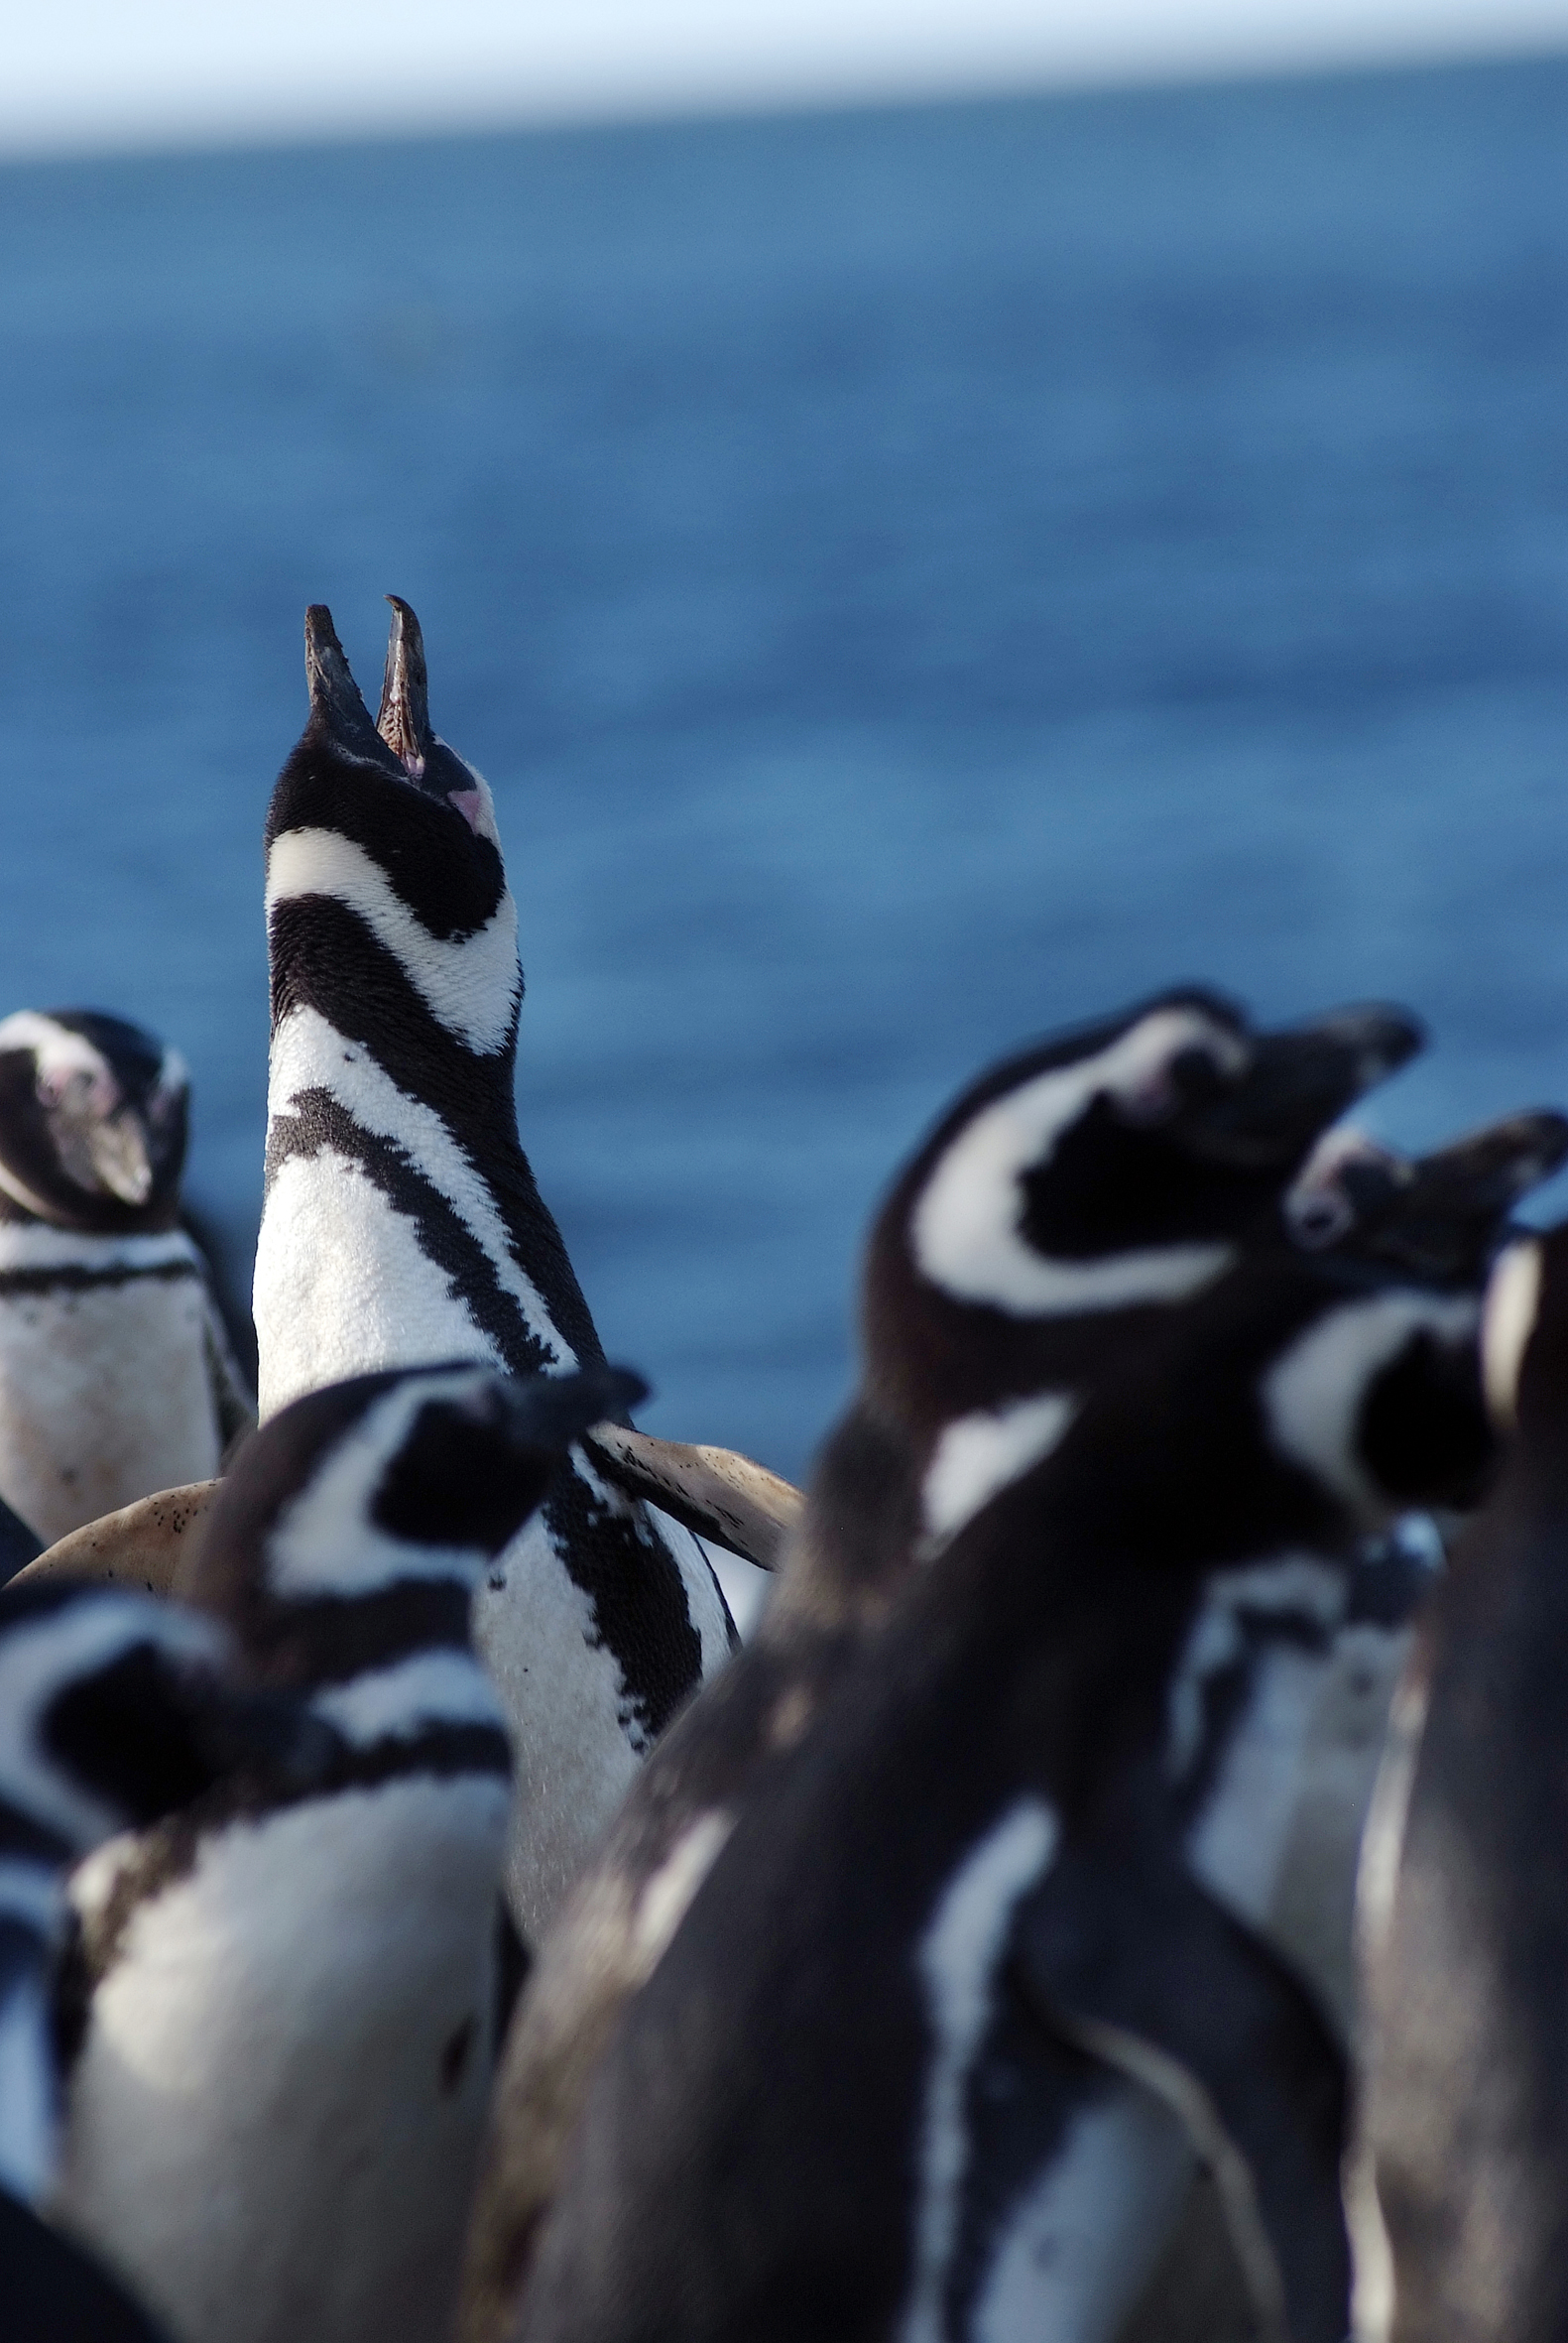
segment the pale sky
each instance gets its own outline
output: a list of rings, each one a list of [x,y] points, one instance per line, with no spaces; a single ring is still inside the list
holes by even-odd
[[[848,100],[1342,62],[1481,55],[1568,47],[1568,0],[0,0],[0,153],[25,153],[615,116],[651,112]]]

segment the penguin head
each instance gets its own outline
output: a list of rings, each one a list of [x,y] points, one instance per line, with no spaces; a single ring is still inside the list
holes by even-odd
[[[1018,1322],[1083,1317],[1187,1299],[1231,1265],[1240,1239],[1273,1204],[1319,1134],[1362,1091],[1396,1068],[1420,1046],[1420,1029],[1400,1010],[1346,1010],[1288,1032],[1255,1034],[1236,1005],[1211,992],[1185,988],[1041,1045],[993,1068],[958,1099],[896,1184],[873,1233],[868,1266],[868,1347],[875,1349],[881,1316],[900,1340],[910,1288],[942,1306]]]
[[[1398,1156],[1351,1127],[1331,1132],[1318,1144],[1284,1201],[1284,1221],[1295,1241],[1309,1251],[1340,1249],[1431,1281],[1473,1287],[1485,1277],[1506,1233],[1508,1214],[1525,1193],[1552,1175],[1568,1158],[1568,1118],[1549,1109],[1506,1117],[1417,1160]]]
[[[471,1048],[490,1053],[509,1044],[521,995],[514,911],[506,882],[491,792],[481,776],[433,733],[429,719],[425,660],[419,622],[408,604],[390,596],[394,613],[379,716],[372,722],[324,605],[311,606],[304,621],[309,719],[273,792],[266,828],[269,926],[274,958],[275,1015],[298,999],[311,1000],[343,954],[336,929],[319,927],[302,938],[291,933],[291,917],[303,904],[331,901],[393,958],[428,1010]],[[356,968],[348,979],[362,990],[376,978]],[[468,955],[451,949],[482,940]]]
[[[1341,1414],[1335,1434],[1317,1438],[1323,1456],[1338,1442],[1341,1458],[1330,1474],[1373,1515],[1416,1506],[1467,1513],[1485,1497],[1499,1459],[1498,1440],[1484,1396],[1480,1300],[1494,1259],[1507,1239],[1509,1213],[1523,1194],[1553,1173],[1568,1154],[1568,1119],[1544,1110],[1505,1118],[1417,1160],[1404,1159],[1352,1132],[1331,1135],[1316,1152],[1285,1201],[1284,1221],[1297,1245],[1318,1256],[1326,1278],[1352,1289],[1331,1314],[1346,1352],[1346,1389],[1362,1378],[1354,1410]],[[1309,1398],[1309,1383],[1298,1378],[1292,1387],[1299,1399]],[[1313,1338],[1320,1362],[1330,1357],[1322,1335]],[[1351,1364],[1362,1344],[1370,1345],[1359,1367]]]
[[[144,1030],[100,1011],[62,1010],[42,1013],[22,1010],[0,1021],[0,1195],[11,1209],[60,1226],[106,1234],[164,1230],[177,1219],[188,1129],[188,1074],[181,1056]]]
[[[640,1377],[601,1365],[563,1376],[515,1379],[484,1365],[456,1364],[366,1375],[307,1395],[273,1416],[244,1446],[226,1480],[190,1580],[190,1598],[233,1619],[252,1658],[272,1674],[302,1679],[315,1664],[310,1640],[361,1600],[416,1603],[455,1588],[460,1596],[459,1619],[485,1568],[540,1504],[570,1443],[593,1423],[621,1414],[647,1395]]]
[[[1354,1133],[1336,1134],[1317,1151],[1286,1200],[1283,1217],[1301,1264],[1285,1278],[1320,1277],[1304,1327],[1264,1380],[1264,1414],[1275,1444],[1311,1467],[1367,1527],[1411,1506],[1467,1513],[1485,1498],[1500,1457],[1495,1422],[1508,1420],[1522,1348],[1533,1319],[1540,1243],[1529,1238],[1508,1247],[1508,1214],[1523,1194],[1554,1172],[1568,1154],[1568,1119],[1539,1111],[1508,1117],[1417,1160],[1403,1159]],[[1489,1335],[1482,1345],[1482,1295],[1500,1247],[1505,1247],[1490,1286]]]
[[[55,1578],[0,1591],[0,1850],[63,1863],[74,1860],[116,1831],[147,1825],[195,1798],[232,1768],[259,1763],[307,1779],[329,1763],[334,1738],[302,1707],[241,1683],[233,1676],[233,1643],[221,1624],[186,1607],[121,1589]]]

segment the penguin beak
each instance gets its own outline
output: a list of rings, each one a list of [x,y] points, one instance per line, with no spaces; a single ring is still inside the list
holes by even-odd
[[[67,1176],[86,1193],[105,1193],[137,1209],[148,1203],[155,1183],[155,1141],[141,1115],[127,1102],[108,1112],[89,1077],[73,1076],[45,1108],[56,1153]]]
[[[393,612],[377,730],[415,782],[423,778],[426,755],[433,739],[428,719],[427,673],[421,628],[413,609],[398,596],[386,596]]]
[[[305,615],[305,659],[312,724],[323,731],[335,749],[357,762],[369,762],[406,780],[406,771],[374,726],[350,670],[326,605],[311,605]]]
[[[1519,1199],[1568,1162],[1568,1118],[1544,1109],[1503,1119],[1403,1168],[1404,1177],[1394,1183],[1352,1162],[1339,1174],[1355,1211],[1354,1249],[1432,1282],[1475,1285],[1483,1278],[1494,1253],[1508,1235],[1508,1216]]]
[[[1240,1079],[1197,1105],[1181,1122],[1185,1139],[1195,1150],[1241,1166],[1289,1168],[1301,1160],[1319,1136],[1354,1100],[1406,1062],[1424,1045],[1424,1030],[1408,1012],[1381,1005],[1337,1011],[1311,1025],[1257,1037],[1250,1065]]]
[[[569,1375],[537,1377],[511,1386],[509,1394],[514,1413],[514,1428],[520,1443],[558,1455],[594,1424],[605,1421],[629,1423],[631,1410],[649,1397],[649,1384],[633,1370],[596,1364]]]

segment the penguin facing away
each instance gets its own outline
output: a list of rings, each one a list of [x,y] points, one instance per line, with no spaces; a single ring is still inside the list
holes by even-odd
[[[0,1594],[0,2269],[4,2269],[5,2332],[14,2343],[153,2343],[153,2325],[103,2273],[34,2213],[53,2181],[59,2145],[60,2083],[55,1991],[69,1918],[65,1887],[68,1868],[111,1833],[146,1824],[207,1789],[230,1768],[259,1756],[308,1777],[331,1737],[295,1705],[258,1697],[229,1679],[230,1643],[216,1623],[141,1596],[60,1582]]]
[[[436,2343],[445,2332],[502,1994],[499,1880],[511,1784],[505,1720],[469,1641],[471,1600],[493,1559],[544,1495],[561,1454],[588,1424],[644,1395],[638,1379],[604,1366],[519,1384],[480,1364],[386,1372],[308,1395],[273,1417],[240,1454],[217,1504],[186,1592],[231,1628],[253,1678],[305,1703],[342,1753],[311,1783],[261,1765],[220,1785],[162,1825],[108,1842],[73,1875],[85,2013],[72,2068],[57,2217],[124,2279],[186,2343]]]
[[[514,1077],[521,982],[515,922],[488,785],[430,730],[422,644],[413,611],[396,599],[378,730],[361,700],[324,608],[306,614],[309,720],[275,789],[267,823],[267,893],[273,1009],[266,1194],[254,1283],[262,1414],[343,1376],[449,1355],[487,1360],[516,1374],[560,1373],[603,1357],[589,1310],[518,1140]],[[475,1631],[512,1728],[519,1786],[506,1887],[523,1935],[536,1938],[658,1736],[689,1692],[730,1654],[735,1634],[703,1549],[687,1530],[621,1492],[576,1445],[537,1519],[485,1581]]]
[[[467,2255],[459,2330],[465,2343],[490,2343],[504,2331],[591,2071],[625,1998],[645,1982],[759,1779],[790,1758],[834,1680],[882,1621],[911,1572],[931,1565],[988,1500],[1051,1450],[1096,1383],[1232,1266],[1326,1123],[1418,1047],[1419,1031],[1400,1011],[1342,1012],[1292,1032],[1255,1035],[1232,1003],[1189,988],[1049,1041],[991,1069],[954,1103],[894,1184],[867,1245],[861,1390],[814,1472],[802,1523],[757,1639],[676,1725],[650,1763],[543,1951],[507,2048]]]
[[[1407,1669],[1365,1850],[1359,1914],[1366,2016],[1360,2132],[1348,2195],[1357,2265],[1357,2331],[1371,2343],[1546,2343],[1568,2324],[1568,2040],[1562,1990],[1568,1955],[1563,1850],[1568,1841],[1568,1739],[1561,1719],[1568,1623],[1568,1225],[1521,1239],[1500,1258],[1487,1298],[1484,1342],[1487,1394],[1511,1445],[1494,1498],[1460,1539]]]
[[[188,1078],[181,1056],[135,1026],[97,1011],[17,1012],[0,1021],[0,1495],[45,1543],[149,1493],[212,1476],[230,1436],[251,1418],[202,1254],[178,1217],[188,1114]]]
[[[604,2343],[639,2335],[933,2339],[1116,2332],[1172,2215],[1196,2138],[1220,2169],[1267,2331],[1299,2343],[1342,2343],[1349,2264],[1339,2203],[1345,2065],[1312,1994],[1261,1933],[1213,1894],[1186,1846],[1183,1674],[1202,1608],[1241,1570],[1261,1608],[1297,1600],[1301,1557],[1350,1559],[1360,1538],[1412,1498],[1470,1501],[1491,1453],[1475,1364],[1475,1296],[1283,1244],[1249,1256],[1086,1399],[1054,1448],[969,1522],[842,1679],[788,1768],[760,1779],[594,2075],[513,2331],[521,2343]]]

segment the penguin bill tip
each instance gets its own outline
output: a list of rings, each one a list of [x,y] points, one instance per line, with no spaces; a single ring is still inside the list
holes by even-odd
[[[385,597],[393,612],[387,653],[381,701],[376,721],[379,734],[416,782],[423,777],[426,752],[431,743],[427,697],[427,675],[421,626],[409,602],[390,592]]]

